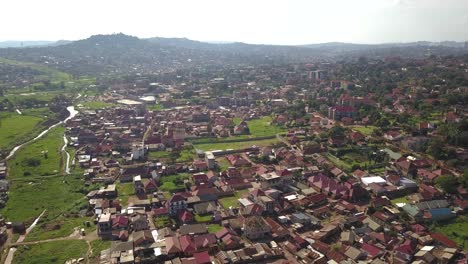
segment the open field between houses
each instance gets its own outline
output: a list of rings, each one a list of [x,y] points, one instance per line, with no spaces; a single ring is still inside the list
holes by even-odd
[[[36,141],[25,146],[18,151],[8,163],[9,165],[9,179],[13,179],[48,175],[59,174],[61,170],[62,158],[61,148],[63,144],[63,134],[66,129],[62,126],[57,126],[49,131],[46,135]]]
[[[16,113],[12,113],[0,112],[0,150],[7,150],[11,149],[19,143],[17,142],[24,142],[33,137],[41,131],[44,127],[39,124],[45,119],[37,116],[24,115],[20,115]]]
[[[56,241],[40,243],[32,245],[24,245],[18,246],[18,249],[15,253],[13,261],[14,264],[33,264],[56,263],[63,263],[70,259],[85,258],[88,248],[88,246],[86,242],[82,240],[69,240],[67,241]]]

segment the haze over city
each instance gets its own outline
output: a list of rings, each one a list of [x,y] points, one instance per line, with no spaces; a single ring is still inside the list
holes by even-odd
[[[0,5],[3,11],[0,20],[0,41],[13,40],[74,40],[83,39],[96,34],[107,34],[121,32],[142,38],[153,37],[182,37],[203,41],[236,41],[255,44],[270,44],[293,45],[330,42],[373,43],[428,41],[466,41],[468,37],[468,0],[360,0],[356,1],[340,0],[297,0],[289,1],[265,0],[249,1],[245,0],[235,1],[204,0],[198,1],[151,1],[145,0],[133,2],[120,0],[114,1],[96,1],[90,0],[74,1],[47,0],[43,1],[23,0],[25,1],[3,0]]]

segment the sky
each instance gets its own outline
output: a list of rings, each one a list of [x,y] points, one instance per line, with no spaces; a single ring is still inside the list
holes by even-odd
[[[0,0],[0,41],[13,40],[76,40],[99,34],[123,33],[143,38],[152,37],[182,37],[203,41],[237,41],[256,44],[274,44],[293,45],[332,42],[369,43],[409,42],[416,41],[468,41],[468,0],[131,0]]]

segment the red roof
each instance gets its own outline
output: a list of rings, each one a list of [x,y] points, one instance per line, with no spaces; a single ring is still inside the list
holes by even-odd
[[[436,241],[437,241],[442,244],[448,247],[455,248],[457,248],[457,246],[456,242],[455,242],[444,235],[439,233],[430,233],[430,236]]]
[[[361,248],[361,249],[365,251],[372,257],[378,256],[382,251],[377,247],[370,244],[364,243]]]
[[[203,252],[194,253],[193,255],[195,259],[197,264],[200,264],[211,263],[211,259],[207,251],[203,251]]]

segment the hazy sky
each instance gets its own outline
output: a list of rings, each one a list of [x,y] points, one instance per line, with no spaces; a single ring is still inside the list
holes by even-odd
[[[434,41],[451,40],[464,41],[468,40],[468,0],[287,0],[281,1],[267,0],[130,0],[0,0],[0,40],[57,40],[62,39],[73,40],[86,38],[95,34],[123,33],[140,37],[186,37],[191,39],[209,41],[240,41],[250,43],[289,44],[299,44],[318,43],[335,41],[359,43],[406,42],[422,40]]]

